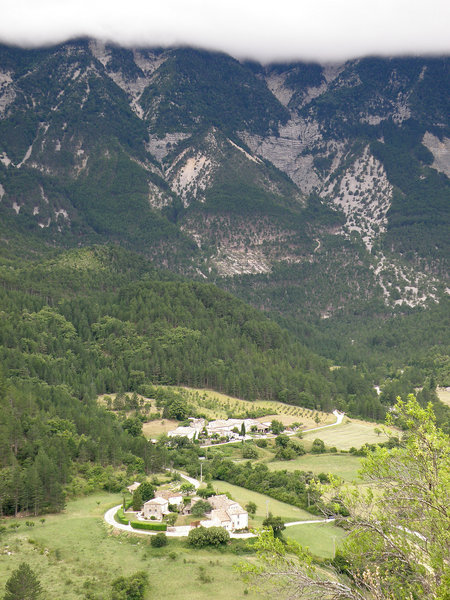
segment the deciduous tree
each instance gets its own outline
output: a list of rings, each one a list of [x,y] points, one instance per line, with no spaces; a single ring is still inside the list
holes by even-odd
[[[311,554],[296,544],[283,544],[270,532],[263,532],[255,546],[262,561],[261,566],[247,565],[244,569],[245,575],[260,585],[260,589],[271,595],[276,590],[279,597],[305,599],[398,600],[422,599],[427,600],[448,600],[450,591],[450,526],[449,501],[450,479],[450,438],[437,428],[431,406],[422,409],[413,396],[409,396],[405,403],[399,399],[391,414],[390,423],[401,426],[405,431],[398,447],[391,448],[381,447],[369,454],[363,462],[361,474],[365,481],[372,484],[370,488],[347,490],[339,499],[351,511],[346,523],[349,534],[333,564],[327,570],[315,568]]]

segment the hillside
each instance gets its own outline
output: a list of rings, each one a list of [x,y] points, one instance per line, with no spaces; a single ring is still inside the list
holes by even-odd
[[[185,48],[161,49],[127,49],[83,39],[44,49],[29,50],[0,46],[0,214],[10,230],[2,237],[12,239],[13,231],[33,232],[45,243],[60,246],[116,241],[153,259],[155,263],[196,278],[216,282],[263,309],[293,320],[307,319],[330,336],[350,314],[362,315],[355,327],[345,327],[345,336],[354,339],[364,319],[385,318],[436,305],[448,289],[449,169],[448,58],[367,58],[334,65],[298,63],[265,65],[241,62],[227,55]],[[315,345],[321,333],[313,333]]]

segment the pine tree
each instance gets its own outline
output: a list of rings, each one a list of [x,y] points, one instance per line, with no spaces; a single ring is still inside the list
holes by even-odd
[[[40,583],[36,575],[27,563],[23,562],[19,566],[12,574],[6,583],[5,590],[4,600],[35,600],[41,597],[43,591]]]

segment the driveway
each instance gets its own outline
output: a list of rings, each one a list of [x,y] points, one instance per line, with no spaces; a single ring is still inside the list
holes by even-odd
[[[123,505],[117,505],[106,512],[104,516],[106,523],[117,529],[130,533],[146,535],[157,535],[158,531],[137,530],[132,528],[130,525],[125,525],[117,522],[114,517],[116,513],[121,507]],[[187,537],[192,527],[188,525],[188,526],[169,527],[165,533],[169,537]],[[336,519],[319,519],[321,520],[299,521],[285,523],[286,527],[298,525],[303,525],[321,523],[328,523],[333,521]],[[244,533],[230,533],[230,538],[235,539],[247,539],[257,537],[256,533],[250,532]],[[194,483],[191,480],[190,483]]]

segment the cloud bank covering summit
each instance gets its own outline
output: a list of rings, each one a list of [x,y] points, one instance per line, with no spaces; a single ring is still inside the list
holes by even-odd
[[[0,26],[0,39],[3,43],[27,46],[36,46],[58,43],[74,37],[90,36],[130,46],[164,46],[189,45],[227,52],[238,57],[268,61],[299,59],[338,60],[367,55],[432,54],[447,54],[450,49],[449,35],[450,4],[444,0],[417,1],[383,0],[372,2],[321,0],[243,2],[236,0],[221,2],[202,0],[168,0],[164,3],[152,1],[132,0],[125,2],[98,0],[61,1],[57,0],[18,0],[13,3],[2,2]]]

